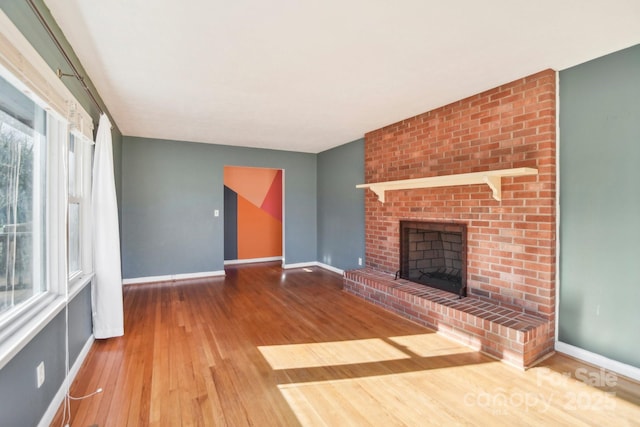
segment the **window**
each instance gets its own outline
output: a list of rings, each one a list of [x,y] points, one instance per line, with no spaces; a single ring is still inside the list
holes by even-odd
[[[0,76],[0,315],[17,307],[45,291],[44,268],[45,229],[44,222],[45,203],[46,119],[45,111],[24,95],[5,79]]]
[[[69,135],[68,158],[68,273],[70,282],[91,270],[90,235],[91,231],[88,227],[89,203],[87,196],[90,192],[91,176],[89,165],[91,161],[91,142],[81,134],[73,132]]]
[[[81,154],[81,145],[76,142],[76,138],[74,134],[70,134],[69,139],[68,173],[69,190],[68,221],[68,270],[69,278],[71,279],[81,273],[80,228],[81,228],[80,215],[81,191],[80,184],[82,180],[77,177],[81,164],[77,161]]]

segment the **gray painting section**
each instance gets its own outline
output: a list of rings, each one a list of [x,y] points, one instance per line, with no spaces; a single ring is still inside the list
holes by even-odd
[[[364,213],[364,190],[356,189],[355,186],[364,182],[364,138],[318,154],[318,261],[343,270],[358,268],[358,258],[361,258],[364,266],[365,240]]]
[[[0,425],[4,427],[20,427],[37,425],[62,385],[65,375],[65,333],[66,313],[62,311],[33,339],[0,371]],[[69,304],[69,345],[70,365],[74,363],[91,334],[91,297],[90,286],[86,286]],[[41,361],[45,364],[45,381],[40,389],[36,387],[36,367]]]
[[[640,274],[637,269],[640,258],[640,45],[564,70],[560,74],[560,234],[559,341],[573,345],[633,366],[640,367],[640,341],[638,337],[640,289]]]
[[[123,278],[133,278],[220,271],[224,269],[224,165],[284,169],[284,255],[286,264],[312,262],[317,259],[316,155],[312,154],[132,137],[123,138],[123,191],[122,240]],[[214,216],[215,209],[221,213],[219,217]]]

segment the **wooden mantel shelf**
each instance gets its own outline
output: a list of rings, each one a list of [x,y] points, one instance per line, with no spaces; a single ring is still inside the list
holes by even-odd
[[[369,188],[376,194],[381,202],[385,203],[385,192],[391,190],[401,190],[423,188],[443,187],[478,184],[487,184],[491,189],[493,193],[493,198],[499,202],[501,199],[501,181],[502,177],[513,177],[533,175],[538,175],[538,170],[534,168],[521,167],[523,168],[516,168],[469,173],[427,177],[421,178],[356,185],[356,188]]]

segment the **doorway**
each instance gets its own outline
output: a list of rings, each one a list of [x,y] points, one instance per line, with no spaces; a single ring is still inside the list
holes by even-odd
[[[224,166],[224,263],[257,262],[283,259],[283,170],[277,169],[230,166]]]

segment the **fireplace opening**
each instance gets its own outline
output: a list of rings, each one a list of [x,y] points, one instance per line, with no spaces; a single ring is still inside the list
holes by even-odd
[[[399,276],[404,279],[457,294],[461,297],[466,296],[466,224],[424,222],[420,221],[400,221],[400,267]]]

